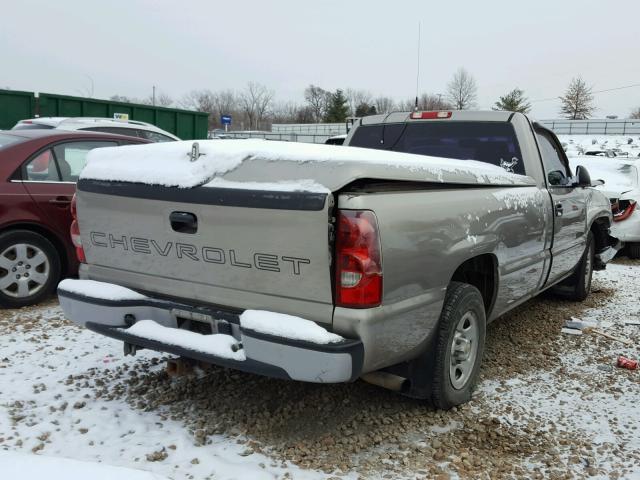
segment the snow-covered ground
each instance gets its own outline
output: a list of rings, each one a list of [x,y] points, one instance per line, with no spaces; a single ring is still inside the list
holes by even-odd
[[[560,142],[564,145],[568,155],[573,156],[580,155],[589,150],[614,150],[618,155],[622,155],[623,157],[636,158],[640,155],[640,137],[637,135],[590,135],[584,134],[582,135],[558,135]]]
[[[145,470],[170,478],[261,479],[280,478],[287,472],[301,479],[323,478],[328,476],[319,472],[306,472],[286,463],[274,462],[262,454],[247,454],[246,439],[224,435],[209,435],[209,444],[197,446],[192,434],[178,421],[169,420],[159,412],[145,412],[133,409],[124,401],[109,401],[95,398],[95,389],[103,380],[94,380],[92,373],[97,370],[107,372],[126,363],[133,368],[142,361],[159,356],[152,352],[139,352],[135,359],[122,357],[122,344],[68,324],[56,303],[45,306],[8,312],[4,319],[0,317],[0,450],[33,453]],[[24,460],[14,456],[0,456],[0,472]],[[46,477],[6,477],[0,473],[0,478],[42,479]],[[165,366],[159,364],[152,368],[161,369]]]
[[[63,478],[112,478],[110,466],[133,469],[119,478],[268,479],[282,478],[315,479],[336,476],[351,478],[563,478],[640,478],[640,372],[615,368],[618,354],[639,358],[640,326],[626,325],[624,321],[640,317],[640,264],[622,260],[596,275],[594,298],[582,306],[548,297],[532,301],[490,326],[482,381],[471,403],[448,412],[436,412],[420,403],[359,382],[349,385],[314,385],[274,380],[216,368],[187,377],[167,378],[160,354],[142,351],[135,357],[122,357],[122,344],[68,324],[55,301],[33,308],[0,312],[0,478]],[[632,347],[590,332],[579,336],[560,334],[562,323],[573,316],[595,322],[607,334],[633,341]],[[89,463],[65,462],[62,458]]]

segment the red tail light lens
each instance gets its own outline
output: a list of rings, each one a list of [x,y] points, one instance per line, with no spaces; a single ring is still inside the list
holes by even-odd
[[[338,225],[336,243],[336,304],[341,307],[356,308],[368,308],[380,305],[382,300],[382,274],[380,240],[377,219],[372,211],[340,210],[338,216]]]
[[[70,227],[70,234],[72,242],[75,247],[77,257],[79,262],[86,263],[86,259],[81,240],[81,237],[77,218],[76,195],[74,194],[71,204],[71,213],[73,220]]]
[[[630,217],[636,207],[636,201],[632,200],[620,200],[612,204],[613,221],[622,221]]]

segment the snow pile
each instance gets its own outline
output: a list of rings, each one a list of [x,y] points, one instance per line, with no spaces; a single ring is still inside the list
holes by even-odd
[[[141,470],[112,466],[99,463],[93,463],[63,458],[50,457],[41,455],[29,455],[20,453],[0,451],[0,470],[4,479],[37,480],[111,480],[115,479],[138,480],[162,480],[168,478],[163,476]]]
[[[245,162],[255,159],[270,162],[290,162],[296,165],[331,162],[327,167],[360,165],[359,178],[366,178],[367,167],[400,168],[416,174],[424,173],[425,179],[413,174],[412,180],[445,182],[445,175],[470,177],[477,183],[520,185],[530,185],[534,181],[528,177],[507,172],[499,166],[471,160],[458,160],[354,147],[337,148],[331,145],[308,144],[288,142],[268,142],[261,140],[198,141],[200,156],[195,161],[191,161],[192,142],[187,141],[94,149],[88,155],[87,165],[80,175],[80,179],[133,182],[171,187],[187,188],[201,185],[238,168]]]
[[[613,158],[587,156],[569,157],[571,169],[575,172],[577,166],[580,165],[586,168],[590,175],[592,181],[599,180],[604,180],[605,184],[596,188],[602,191],[621,193],[638,188],[638,170],[633,161],[621,160]]]
[[[58,289],[67,292],[94,298],[106,300],[143,300],[148,298],[139,293],[125,287],[109,283],[90,280],[65,279],[58,284]]]
[[[294,340],[299,340],[319,344],[325,344],[341,342],[345,339],[339,335],[329,332],[324,328],[312,321],[294,316],[266,311],[256,310],[246,310],[240,317],[240,321],[241,327],[261,333],[277,336]]]
[[[223,358],[239,361],[244,361],[246,358],[244,350],[240,349],[234,352],[231,347],[239,342],[231,335],[222,334],[204,335],[182,329],[164,327],[152,320],[140,320],[126,330],[126,332],[140,337],[188,349]]]
[[[209,187],[236,189],[261,190],[264,191],[289,192],[331,193],[329,189],[313,180],[309,179],[304,179],[297,181],[263,182],[237,182],[227,180],[217,177],[202,186]]]

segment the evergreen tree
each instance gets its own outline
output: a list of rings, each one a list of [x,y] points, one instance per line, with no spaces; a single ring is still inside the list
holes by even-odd
[[[349,114],[349,108],[347,104],[347,100],[342,90],[338,88],[335,93],[331,94],[328,104],[325,120],[326,122],[333,123],[345,122]]]
[[[586,86],[585,82],[581,77],[573,78],[564,96],[559,97],[562,104],[560,113],[569,119],[578,120],[589,119],[596,109],[593,103],[593,98],[592,89]]]
[[[501,96],[492,109],[495,110],[518,112],[527,114],[531,109],[531,104],[529,103],[524,95],[524,91],[518,88],[515,89],[503,96]]]
[[[370,115],[374,115],[378,113],[377,112],[375,105],[370,105],[366,103],[360,103],[357,107],[355,111],[355,116],[358,117],[362,117]]]

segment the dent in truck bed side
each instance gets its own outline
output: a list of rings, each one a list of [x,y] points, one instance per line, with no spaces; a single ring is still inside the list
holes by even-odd
[[[346,192],[338,197],[338,208],[374,210],[379,220],[384,280],[383,306],[370,312],[351,312],[337,308],[334,315],[334,330],[343,335],[356,334],[365,341],[365,370],[387,366],[415,357],[424,347],[438,321],[447,287],[456,269],[468,259],[483,255],[494,255],[498,268],[496,303],[488,316],[494,318],[510,308],[514,304],[534,295],[543,283],[549,263],[547,240],[549,227],[545,219],[549,209],[549,198],[537,187],[496,187],[487,186],[396,192],[366,193]]]

